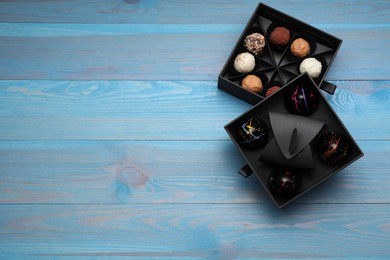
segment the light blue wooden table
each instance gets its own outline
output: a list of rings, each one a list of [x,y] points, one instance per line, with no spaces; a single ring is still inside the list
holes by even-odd
[[[0,1],[0,259],[104,258],[174,259],[311,258],[390,258],[390,2],[386,0],[360,1],[269,1],[265,3],[343,39],[343,44],[326,79],[338,85],[336,94],[327,98],[365,153],[364,157],[284,209],[276,209],[255,177],[245,179],[236,172],[245,163],[223,129],[225,124],[248,109],[250,105],[217,89],[217,76],[258,1],[146,1],[28,0],[22,1]]]

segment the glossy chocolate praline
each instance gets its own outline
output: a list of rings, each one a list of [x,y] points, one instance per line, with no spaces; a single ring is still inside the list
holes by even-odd
[[[301,188],[301,177],[297,174],[295,169],[285,168],[278,168],[273,170],[268,179],[268,182],[270,190],[275,196],[282,197],[292,197],[298,194]]]
[[[319,94],[309,87],[305,85],[299,84],[300,85],[291,86],[286,90],[284,98],[285,103],[286,107],[290,113],[306,116],[311,115],[317,109],[319,101]]]
[[[326,133],[320,137],[317,143],[317,149],[318,155],[321,160],[328,165],[333,166],[342,163],[348,156],[350,148],[350,142],[348,138],[344,135],[337,132],[331,131]]]
[[[266,143],[268,136],[269,128],[267,124],[261,119],[257,117],[252,117],[247,120],[245,120],[239,123],[237,131],[238,140],[240,144],[249,149],[258,149]]]

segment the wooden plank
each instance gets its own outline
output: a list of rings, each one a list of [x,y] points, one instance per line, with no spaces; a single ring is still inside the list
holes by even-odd
[[[2,140],[230,140],[222,127],[252,106],[216,88],[216,81],[90,81],[0,81],[0,136]],[[338,88],[335,96],[328,96],[330,103],[355,138],[361,140],[389,140],[390,102],[390,81],[336,81]]]
[[[223,25],[216,28],[212,25],[142,25],[146,32],[142,34],[142,29],[133,29],[139,25],[127,28],[123,25],[53,25],[39,24],[33,25],[3,24],[0,34],[0,79],[108,80],[216,80],[218,75],[235,43],[243,26],[237,26]],[[343,26],[335,25],[324,25],[319,27],[343,39],[344,43],[327,76],[327,80],[390,80],[386,63],[390,58],[390,52],[382,48],[390,42],[390,24],[368,26],[352,25],[347,24]]]
[[[255,176],[246,179],[236,173],[246,163],[230,141],[196,142],[191,141],[113,142],[80,141],[74,142],[47,141],[43,142],[25,142],[1,141],[0,146],[0,204],[54,203],[67,203],[86,204],[93,203],[128,204],[149,203],[153,204],[172,203],[272,203]],[[303,197],[296,203],[390,203],[390,185],[388,168],[390,155],[390,141],[361,141],[359,143],[365,153],[364,157],[350,166]]]
[[[390,239],[389,221],[390,211],[389,205],[301,205],[283,210],[276,209],[273,205],[245,204],[214,204],[144,205],[129,206],[125,205],[46,205],[0,206],[0,236],[1,246],[0,253],[3,258],[20,258],[33,257],[37,258],[72,257],[133,257],[154,258],[209,259],[274,258],[290,259],[295,258],[343,258],[376,257],[385,259],[390,257],[389,243]]]
[[[98,1],[76,0],[48,1],[41,0],[37,1],[1,1],[0,6],[0,22],[52,22],[67,23],[125,23],[129,24],[140,23],[156,24],[161,23],[172,23],[183,24],[200,23],[209,24],[242,23],[246,21],[257,5],[258,1],[243,1],[237,2],[232,0],[224,1],[209,1],[205,0],[197,1],[164,0],[150,1]],[[385,0],[373,0],[364,2],[356,0],[351,0],[342,2],[335,0],[318,2],[301,0],[293,1],[284,1],[270,0],[265,3],[288,14],[310,23],[389,23],[389,3]]]

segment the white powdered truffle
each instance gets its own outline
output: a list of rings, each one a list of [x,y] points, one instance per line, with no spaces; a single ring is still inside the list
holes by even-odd
[[[301,74],[302,73],[307,72],[309,76],[310,76],[313,78],[318,78],[321,73],[322,69],[322,64],[317,59],[313,58],[305,58],[300,65],[299,69]]]
[[[253,55],[248,52],[246,52],[244,53],[238,54],[235,60],[234,61],[234,67],[237,72],[242,73],[247,73],[252,71],[255,67],[255,59]]]

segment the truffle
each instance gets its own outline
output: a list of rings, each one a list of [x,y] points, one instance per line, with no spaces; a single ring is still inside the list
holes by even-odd
[[[245,147],[249,149],[258,149],[266,143],[268,136],[269,128],[267,124],[261,119],[257,117],[252,117],[247,120],[241,122],[238,127],[237,131],[239,142]]]
[[[253,55],[248,52],[243,53],[239,54],[238,54],[234,61],[234,67],[237,72],[242,73],[247,73],[252,71],[255,67],[255,59]]]
[[[290,86],[285,93],[285,104],[290,113],[306,116],[310,115],[317,109],[319,101],[319,97],[318,93],[311,88],[305,85],[298,85],[294,87]]]
[[[273,94],[277,92],[278,90],[279,92],[280,87],[278,86],[274,86],[270,88],[266,91],[265,96],[266,97],[268,97]]]
[[[256,55],[261,54],[265,46],[265,40],[264,36],[259,33],[254,33],[247,36],[244,41],[244,45],[247,50],[255,54]]]
[[[271,33],[269,37],[270,43],[276,46],[283,46],[287,45],[290,39],[290,32],[287,28],[283,27],[276,27]]]
[[[350,148],[350,142],[348,138],[344,135],[337,132],[328,132],[321,136],[318,141],[317,146],[317,151],[320,159],[328,165],[333,166],[338,164],[344,161],[348,156]]]
[[[268,179],[269,187],[273,195],[280,197],[292,197],[298,194],[301,188],[301,178],[297,175],[296,170],[287,168],[278,168],[273,170]]]
[[[306,56],[310,53],[310,44],[306,40],[302,38],[298,38],[293,41],[290,48],[292,54],[297,57],[300,58],[302,58]]]
[[[254,75],[247,75],[242,81],[241,86],[245,89],[255,93],[258,93],[262,91],[263,90],[263,86],[262,82],[260,78]]]
[[[303,60],[299,67],[300,74],[301,73],[307,72],[309,76],[310,76],[313,78],[317,78],[320,76],[322,69],[322,65],[320,61],[319,61],[315,58],[307,58]]]

